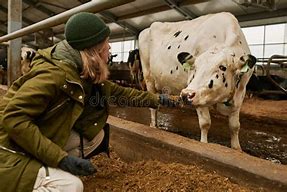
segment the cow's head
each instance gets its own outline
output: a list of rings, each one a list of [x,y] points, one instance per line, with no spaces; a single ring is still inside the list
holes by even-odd
[[[22,47],[21,50],[21,73],[24,74],[30,71],[31,67],[31,63],[36,54],[36,51],[34,49],[25,47]]]
[[[186,52],[177,54],[178,59],[183,65],[184,69],[188,71],[189,75],[187,88],[183,89],[181,92],[181,98],[185,101],[195,106],[209,106],[219,102],[227,102],[233,95],[236,88],[238,88],[241,79],[245,74],[250,75],[256,60],[255,56],[244,54],[244,51],[237,51],[237,53],[230,49],[224,49],[220,50],[216,49],[211,49],[196,57],[190,55]]]

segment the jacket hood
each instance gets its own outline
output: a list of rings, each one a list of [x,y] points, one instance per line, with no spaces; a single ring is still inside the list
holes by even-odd
[[[59,60],[62,60],[67,63],[70,63],[76,66],[80,73],[82,70],[82,61],[80,53],[78,50],[74,49],[70,46],[66,40],[64,40],[60,42],[56,45],[54,52],[52,54],[53,57]]]
[[[70,81],[74,81],[78,83],[79,84],[81,84],[81,80],[80,75],[82,63],[81,58],[79,51],[75,50],[70,47],[66,41],[62,41],[57,44],[51,47],[44,49],[38,50],[36,55],[33,60],[31,64],[32,66],[32,71],[34,66],[40,65],[44,62],[48,62],[59,67],[61,69],[66,73],[66,80]]]

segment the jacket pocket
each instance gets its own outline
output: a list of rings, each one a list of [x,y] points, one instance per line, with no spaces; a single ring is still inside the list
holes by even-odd
[[[12,155],[14,154],[8,155],[7,156],[6,152],[2,152],[1,150],[0,155],[0,169],[5,168],[10,168],[15,167],[20,163],[22,159],[17,155]]]
[[[58,113],[65,108],[65,107],[71,100],[70,98],[66,98],[66,99],[57,104],[50,109],[45,113],[41,116],[43,117],[39,119],[44,120],[46,120],[50,118],[56,114],[57,113]]]

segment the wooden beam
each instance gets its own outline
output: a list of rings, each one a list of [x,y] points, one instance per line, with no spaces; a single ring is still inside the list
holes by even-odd
[[[8,63],[8,67],[7,71],[8,77],[8,86],[9,86],[21,75],[20,64],[21,60],[20,55],[21,50],[22,38],[19,38],[9,41],[8,54],[7,53]],[[8,33],[10,33],[19,29],[21,29],[22,25],[22,0],[8,0]]]
[[[279,9],[275,11],[265,11],[257,13],[253,13],[244,15],[240,15],[236,16],[239,22],[249,21],[265,19],[273,18],[278,17],[283,17],[287,16],[287,8],[283,8],[285,9]]]
[[[161,5],[163,6],[152,7],[154,8],[145,9],[141,11],[137,11],[129,14],[123,15],[118,17],[118,21],[122,20],[129,19],[146,15],[157,13],[169,10],[172,8],[167,5]],[[209,0],[183,0],[179,3],[179,7],[183,7],[185,6],[192,5],[196,4],[211,1]]]
[[[22,17],[22,21],[29,25],[33,24],[34,22],[31,20],[25,17]],[[8,9],[0,5],[0,11],[1,11],[7,14],[8,10]]]
[[[197,17],[197,15],[196,15],[188,9],[180,6],[179,4],[180,3],[175,0],[164,0],[167,5],[171,8],[175,10],[177,12],[183,16],[184,16],[185,19],[192,19]]]
[[[100,12],[100,14],[101,15],[112,22],[117,24],[129,32],[135,35],[138,35],[139,34],[139,30],[133,26],[123,21],[118,21],[118,18],[114,15],[111,13],[107,11],[104,11]]]
[[[49,16],[53,16],[57,13],[54,12],[42,5],[40,3],[38,0],[34,1],[35,0],[23,0],[23,2],[36,9],[37,9],[42,12]]]

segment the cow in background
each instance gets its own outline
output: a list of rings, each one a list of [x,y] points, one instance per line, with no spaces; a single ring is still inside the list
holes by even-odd
[[[21,50],[21,64],[20,62],[21,70],[21,75],[22,75],[28,72],[31,68],[31,66],[30,65],[32,60],[36,54],[36,52],[34,49],[26,47],[22,47]],[[6,85],[7,83],[7,55],[6,46],[5,49],[1,49],[0,54],[0,84]]]
[[[30,71],[31,67],[31,65],[30,65],[32,60],[35,56],[36,55],[36,51],[34,49],[26,47],[22,47],[21,50],[21,73],[22,75]]]
[[[0,65],[0,84],[5,85],[7,84],[7,69],[6,71],[2,65]]]
[[[285,99],[287,98],[286,92],[284,95],[284,92],[276,86],[274,84],[267,76],[261,75],[252,74],[252,75],[246,87],[247,93],[249,93],[249,97],[251,97],[254,95],[266,99],[278,100]],[[271,78],[280,86],[286,90],[287,90],[287,79],[279,76],[277,75],[270,75]]]
[[[128,59],[127,61],[129,66],[131,78],[131,83],[136,85],[136,87],[141,89],[142,90],[146,90],[146,87],[143,76],[142,68],[139,51],[138,49],[134,49],[136,50],[131,50],[129,53]]]
[[[119,55],[117,54],[112,54],[110,53],[109,55],[108,66],[111,67],[113,66],[114,62],[113,63],[113,58],[117,57]]]
[[[243,33],[236,18],[232,14],[225,12],[215,14],[211,14],[188,21],[176,22],[156,22],[139,34],[139,47],[144,78],[147,86],[147,90],[155,93],[160,92],[175,95],[180,95],[185,102],[195,107],[197,112],[201,131],[201,142],[208,142],[207,137],[211,122],[209,107],[214,106],[221,113],[228,116],[231,135],[231,147],[235,149],[241,150],[238,136],[240,127],[239,114],[246,90],[246,85],[253,72],[256,58],[250,55],[250,51]],[[151,119],[152,119],[151,126],[156,126],[156,110],[151,109],[152,114]]]
[[[7,48],[5,47],[0,47],[0,84],[6,85],[7,83]]]

